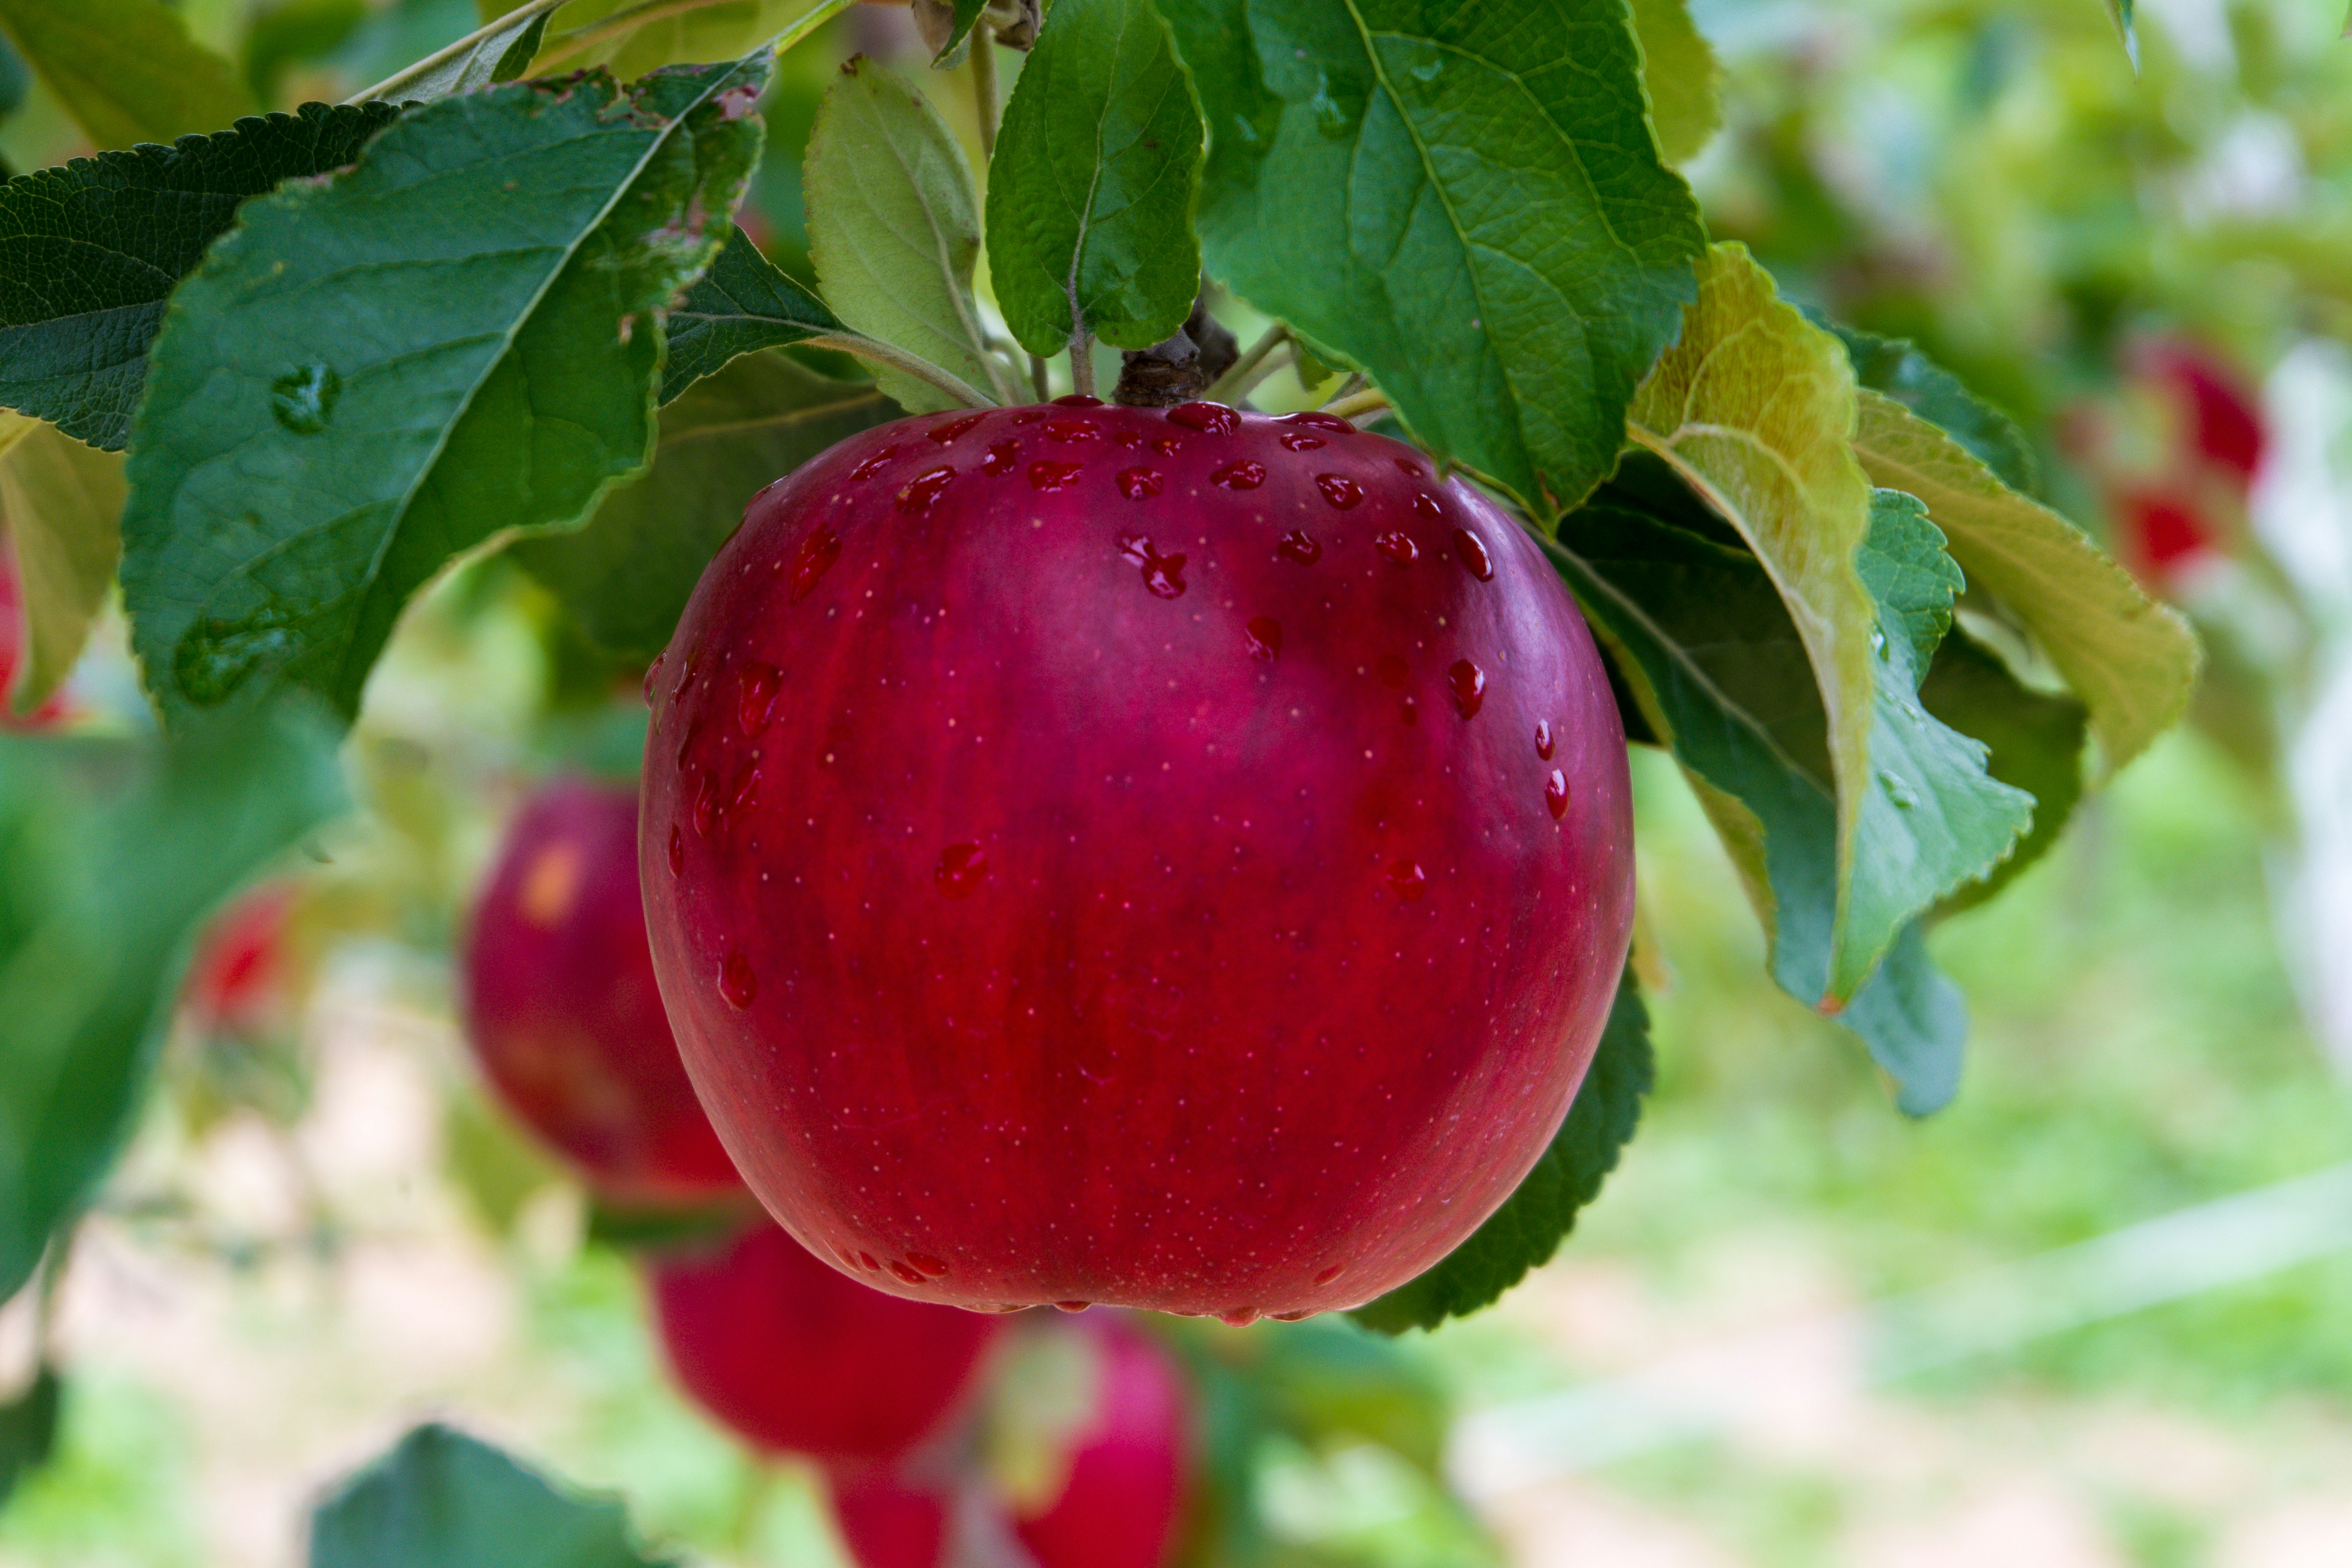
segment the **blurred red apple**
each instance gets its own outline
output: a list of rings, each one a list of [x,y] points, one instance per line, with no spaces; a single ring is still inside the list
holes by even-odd
[[[834,1263],[905,1296],[986,1307],[1096,1300],[1243,1320],[1355,1305],[1423,1271],[1463,1240],[1516,1186],[1562,1121],[1610,1007],[1630,931],[1633,849],[1624,740],[1601,665],[1577,609],[1531,540],[1471,488],[1438,479],[1414,450],[1318,414],[1274,418],[1198,403],[1165,411],[1064,404],[908,419],[851,438],[761,493],[699,584],[656,679],[640,847],[656,964],[688,1064],[739,1167],[774,1215]]]
[[[910,1479],[882,1467],[859,1467],[834,1472],[828,1478],[830,1500],[838,1531],[858,1568],[945,1568],[953,1500],[949,1489]]]
[[[288,941],[288,925],[300,891],[298,885],[288,880],[262,884],[239,897],[205,927],[183,988],[182,1005],[189,1020],[202,1035],[250,1037],[268,1032],[283,1024],[293,965]]]
[[[1093,1315],[1067,1329],[1091,1340],[1096,1371],[1093,1411],[1072,1433],[1062,1485],[1037,1505],[1014,1509],[1014,1531],[1042,1568],[1161,1568],[1174,1551],[1189,1490],[1192,1438],[1187,1385],[1171,1352],[1156,1340],[1111,1315]]]
[[[12,696],[23,661],[26,627],[13,546],[5,533],[0,533],[0,731],[27,732],[48,729],[71,717],[71,706],[62,693],[53,695],[26,714],[15,713]]]
[[[650,1292],[660,1335],[679,1384],[707,1412],[755,1447],[832,1462],[873,1463],[897,1459],[940,1427],[962,1404],[1000,1322],[993,1317],[898,1299],[863,1286],[812,1257],[784,1231],[762,1220],[743,1231],[718,1254],[657,1256],[649,1265]]]
[[[740,1179],[698,1103],[677,1049],[654,975],[637,879],[635,795],[626,788],[574,780],[552,784],[533,795],[517,816],[474,914],[463,954],[466,1033],[488,1079],[511,1112],[572,1162],[600,1194],[618,1202],[658,1205],[692,1202],[740,1192]]]

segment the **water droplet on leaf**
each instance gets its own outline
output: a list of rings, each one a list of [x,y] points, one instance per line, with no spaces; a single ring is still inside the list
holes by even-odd
[[[341,379],[330,366],[315,363],[278,377],[272,383],[271,411],[280,425],[295,434],[310,437],[326,430],[341,389]]]

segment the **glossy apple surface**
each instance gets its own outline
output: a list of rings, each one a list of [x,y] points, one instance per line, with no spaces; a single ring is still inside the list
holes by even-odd
[[[543,787],[518,813],[473,915],[463,954],[464,1014],[467,1037],[488,1082],[515,1115],[568,1159],[600,1193],[615,1201],[648,1204],[692,1202],[740,1192],[740,1181],[698,1103],[676,1047],[653,971],[637,879],[635,793],[624,787],[569,779]]]
[[[660,1256],[648,1266],[649,1291],[660,1338],[680,1385],[712,1416],[757,1447],[837,1463],[882,1463],[899,1458],[945,1424],[966,1398],[1000,1321],[992,1317],[899,1299],[866,1287],[814,1258],[782,1229],[761,1220],[715,1254]]]
[[[1092,1314],[1070,1329],[1092,1341],[1095,1389],[1094,1412],[1073,1432],[1062,1486],[1042,1507],[1013,1511],[1014,1531],[1041,1568],[1162,1568],[1174,1551],[1189,1490],[1192,1436],[1187,1386],[1171,1353],[1156,1340],[1108,1314]]]
[[[639,846],[657,971],[688,1067],[738,1166],[773,1215],[819,1253],[887,1290],[982,1308],[1087,1300],[1243,1319],[1358,1304],[1431,1266],[1487,1216],[1545,1148],[1580,1080],[1612,1000],[1631,925],[1632,843],[1623,737],[1602,668],[1580,614],[1534,544],[1482,496],[1438,479],[1412,449],[1326,417],[1062,405],[908,419],[852,438],[761,494],[700,583],[656,678]]]

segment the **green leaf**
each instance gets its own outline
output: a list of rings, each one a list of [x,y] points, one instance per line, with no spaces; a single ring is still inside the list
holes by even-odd
[[[288,847],[339,805],[341,791],[331,742],[314,715],[290,709],[213,728],[152,755],[125,747],[69,746],[22,739],[0,739],[0,1300],[15,1292],[30,1275],[53,1233],[88,1203],[130,1132],[168,1018],[173,981],[192,927],[260,864]]]
[[[0,1504],[5,1504],[23,1480],[47,1463],[55,1448],[62,1401],[62,1382],[55,1369],[44,1363],[31,1385],[0,1409]]]
[[[1554,1140],[1517,1190],[1473,1235],[1436,1267],[1349,1314],[1367,1327],[1387,1333],[1434,1327],[1447,1318],[1466,1315],[1491,1304],[1532,1269],[1549,1260],[1572,1228],[1579,1213],[1593,1200],[1634,1132],[1643,1100],[1655,1081],[1646,1009],[1630,971],[1624,975],[1586,1075]]]
[[[297,113],[242,119],[233,129],[182,139],[177,144],[110,153],[19,176],[0,186],[0,405],[53,422],[69,435],[109,450],[124,447],[144,381],[147,352],[163,321],[166,297],[234,221],[241,203],[291,178],[321,174],[350,163],[397,111],[386,105],[334,108],[311,103]]]
[[[667,405],[694,384],[740,355],[846,331],[825,304],[774,266],[740,227],[733,229],[709,269],[687,291],[683,302],[667,314],[667,349],[659,399]]]
[[[2104,773],[2122,767],[2183,715],[2193,689],[2200,662],[2197,640],[2179,614],[2150,600],[2131,576],[2062,516],[2009,488],[1960,444],[1887,396],[1864,391],[1854,451],[1874,482],[1917,496],[1948,540],[1950,552],[1976,589],[1990,593],[2038,642],[2088,710]]]
[[[645,480],[609,495],[588,527],[568,537],[520,541],[511,548],[516,559],[562,599],[591,639],[612,652],[647,661],[662,652],[704,567],[740,522],[746,506],[761,489],[843,438],[899,415],[899,410],[871,385],[833,381],[775,353],[747,355],[693,386],[663,411],[655,466]]]
[[[1962,382],[1907,341],[1885,338],[1815,318],[1844,343],[1860,385],[1889,396],[1927,422],[1939,427],[2012,489],[2030,494],[2039,488],[2039,462],[2026,434],[2011,418],[1975,396]]]
[[[1025,349],[1039,355],[1053,353],[1091,334],[1123,349],[1146,349],[1175,333],[1190,314],[1200,286],[1200,249],[1191,219],[1201,172],[1202,127],[1190,80],[1152,0],[1060,0],[1010,100],[990,174],[987,228],[992,281],[1008,326]]]
[[[1720,128],[1722,120],[1719,98],[1721,69],[1710,46],[1690,20],[1685,0],[1633,0],[1633,21],[1643,51],[1643,82],[1650,102],[1652,121],[1666,162],[1679,164],[1698,153]]]
[[[693,1207],[635,1208],[613,1205],[592,1195],[584,1238],[591,1244],[626,1253],[651,1253],[695,1249],[708,1250],[725,1241],[746,1224],[747,1211],[743,1204],[717,1204]]]
[[[131,463],[122,584],[146,680],[169,721],[289,689],[315,691],[346,720],[404,603],[454,558],[511,531],[576,526],[613,483],[640,471],[652,455],[662,311],[713,256],[757,152],[759,122],[750,113],[768,64],[764,54],[737,63],[656,73],[625,92],[602,74],[506,86],[438,100],[404,115],[348,174],[256,200],[180,291],[154,353]]]
[[[31,712],[54,692],[79,658],[89,626],[113,582],[121,551],[118,523],[125,496],[121,458],[77,442],[52,426],[0,413],[0,425],[31,425],[0,450],[0,521],[14,550],[27,635],[25,658],[13,690],[0,695],[18,713]]]
[[[1315,1451],[1330,1452],[1364,1440],[1381,1444],[1434,1477],[1440,1473],[1446,1431],[1446,1402],[1444,1388],[1420,1362],[1396,1345],[1328,1320],[1318,1320],[1268,1333],[1248,1374],[1270,1425]]]
[[[1267,313],[1291,321],[1307,339],[1366,369],[1431,451],[1482,470],[1545,518],[1580,499],[1612,470],[1623,438],[1626,403],[1677,329],[1705,242],[1696,205],[1682,179],[1659,163],[1639,77],[1639,54],[1624,0],[1532,0],[1527,5],[1462,5],[1432,0],[1193,0],[1166,12],[1204,103],[1211,140],[1198,223],[1211,271]]]
[[[602,66],[618,79],[630,80],[667,66],[740,58],[772,43],[782,49],[801,40],[818,25],[846,8],[849,0],[728,0],[684,6],[672,0],[575,0],[561,11],[562,30],[550,35],[535,64],[538,76]]]
[[[812,257],[824,299],[851,328],[920,357],[1001,403],[1023,400],[987,344],[971,284],[982,239],[970,165],[936,110],[906,80],[864,57],[855,57],[826,92],[812,132],[803,174]],[[959,405],[956,399],[902,372],[886,369],[877,374],[882,389],[913,413]]]
[[[583,1495],[560,1489],[495,1447],[437,1423],[413,1428],[392,1451],[344,1480],[315,1509],[310,1524],[309,1568],[656,1568],[667,1560],[648,1556],[634,1543],[624,1504],[616,1498]]]
[[[1689,493],[1660,460],[1635,456],[1593,500],[1564,521],[1559,539],[1543,542],[1612,659],[1648,731],[1675,755],[1721,836],[1770,940],[1770,972],[1785,991],[1811,1007],[1826,989],[1838,910],[1838,822],[1824,710],[1805,646],[1770,575],[1729,527]],[[1836,1016],[1899,1082],[1898,1105],[1923,1115],[1943,1104],[1956,1085],[1967,1021],[1957,993],[1935,973],[1912,925],[1899,932],[1879,969]]]
[[[178,12],[156,0],[0,0],[0,29],[99,148],[126,148],[140,142],[168,142],[183,134],[214,130],[253,113],[257,108],[226,60],[192,41]]]
[[[2089,712],[2071,696],[2034,691],[2022,685],[1996,654],[1958,629],[1942,645],[1920,692],[1921,701],[1937,720],[1990,748],[1990,775],[2035,797],[2033,823],[2010,856],[1985,877],[1962,888],[1943,901],[1942,913],[1970,908],[1992,897],[2053,845],[2081,798]]]
[[[2141,61],[2139,44],[2137,37],[2135,16],[2135,0],[2105,0],[2106,9],[2128,56],[2135,73],[2139,71]]]
[[[1936,637],[1941,637],[1959,580],[1926,519],[1878,503],[1845,438],[1854,426],[1856,392],[1843,347],[1777,298],[1770,279],[1737,247],[1718,247],[1701,268],[1700,299],[1687,310],[1685,332],[1638,395],[1630,416],[1632,438],[1658,454],[1738,532],[1778,587],[1815,673],[1837,815],[1835,917],[1818,1005],[1833,1014],[1853,998],[1906,924],[1946,892],[1980,874],[2007,853],[2030,817],[2030,802],[1985,775],[1981,752],[1919,711],[1916,695]],[[1864,575],[1872,563],[1884,568],[1874,590]]]

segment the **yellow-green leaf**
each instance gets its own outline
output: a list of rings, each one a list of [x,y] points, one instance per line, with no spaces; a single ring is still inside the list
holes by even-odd
[[[1668,163],[1680,163],[1697,154],[1722,125],[1719,95],[1720,68],[1710,46],[1689,19],[1685,0],[1633,0],[1633,15],[1643,58],[1643,80],[1663,155]]]
[[[1017,401],[1013,387],[985,341],[971,281],[982,242],[971,165],[938,113],[918,89],[887,68],[862,58],[854,58],[827,92],[813,127],[803,174],[812,257],[823,299],[852,329],[916,355],[1003,402]],[[902,371],[878,371],[881,389],[912,412],[955,406],[956,400]]]
[[[2120,768],[2184,714],[2200,661],[2195,637],[2179,614],[2149,599],[2130,574],[2062,516],[2004,485],[1984,464],[1936,427],[1883,395],[1863,391],[1855,450],[1873,481],[1918,497],[1948,541],[1948,549],[1974,586],[1996,595],[2034,636],[2089,710],[2103,773]]]
[[[90,624],[114,579],[121,554],[119,521],[125,498],[122,456],[85,446],[47,425],[14,415],[0,415],[9,428],[0,432],[0,519],[16,554],[26,632],[25,656],[13,692],[0,693],[19,713],[30,711],[49,698],[78,659]]]

